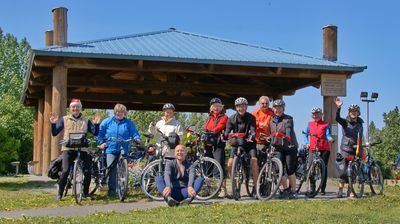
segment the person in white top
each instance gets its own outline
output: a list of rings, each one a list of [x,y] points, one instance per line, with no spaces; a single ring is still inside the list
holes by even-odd
[[[150,123],[148,131],[152,134],[157,137],[157,147],[161,147],[163,154],[169,157],[174,157],[174,149],[179,143],[182,138],[183,140],[183,129],[180,122],[174,117],[174,113],[175,109],[174,105],[170,103],[166,103],[163,107],[163,111],[164,115],[160,121],[155,124],[152,122]],[[161,134],[156,130],[158,130],[166,136],[167,136],[169,140],[170,145],[162,141],[163,139]]]

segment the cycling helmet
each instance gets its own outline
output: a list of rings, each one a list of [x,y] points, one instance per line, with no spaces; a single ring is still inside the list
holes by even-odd
[[[360,107],[356,104],[351,104],[348,109],[349,111],[353,110],[357,110],[360,114]]]
[[[248,103],[247,99],[243,97],[240,97],[236,99],[235,102],[235,106],[240,105],[248,105]]]
[[[318,107],[313,107],[315,108],[312,108],[311,112],[312,114],[317,113],[322,113],[322,109]]]
[[[275,107],[280,106],[284,108],[285,106],[285,102],[283,100],[279,99],[275,100],[273,102],[273,107]]]
[[[210,106],[215,103],[223,104],[222,103],[222,101],[218,98],[214,97],[216,98],[212,98],[210,101]]]
[[[163,110],[170,109],[175,110],[175,109],[174,105],[170,103],[166,103],[166,105],[165,103],[162,109]]]

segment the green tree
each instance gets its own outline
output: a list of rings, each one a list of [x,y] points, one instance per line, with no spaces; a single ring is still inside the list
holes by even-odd
[[[376,146],[372,149],[372,153],[375,159],[379,161],[383,167],[386,178],[390,173],[390,171],[393,167],[392,163],[396,160],[397,156],[400,152],[400,117],[399,108],[395,106],[395,109],[383,114],[384,122],[385,126],[380,130],[376,128],[374,123],[371,123],[370,128],[373,141],[382,141],[382,143]]]
[[[3,32],[0,27],[0,127],[8,131],[8,135],[17,140],[21,143],[15,145],[14,149],[17,153],[17,157],[15,158],[21,162],[21,169],[26,171],[27,162],[32,159],[33,120],[34,116],[33,108],[24,107],[20,101],[25,75],[28,67],[28,63],[30,47],[25,38],[18,42],[17,38],[10,34],[3,35]]]
[[[17,147],[18,149],[20,144],[19,141],[9,135],[6,129],[0,127],[0,140],[1,138],[0,145],[0,173],[5,173],[10,172],[11,168],[10,162],[17,160],[18,156],[16,149]]]

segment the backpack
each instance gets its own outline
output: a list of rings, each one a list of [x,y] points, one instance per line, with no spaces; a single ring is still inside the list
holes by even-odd
[[[62,159],[61,154],[59,157],[55,159],[50,162],[47,174],[48,177],[52,179],[58,179],[60,177],[60,173],[62,169]]]

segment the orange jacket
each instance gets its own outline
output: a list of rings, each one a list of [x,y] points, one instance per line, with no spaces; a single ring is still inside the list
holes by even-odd
[[[257,108],[251,112],[252,114],[256,119],[256,142],[259,144],[263,144],[266,142],[264,141],[259,140],[260,133],[262,133],[268,136],[270,136],[269,124],[274,114],[272,110],[272,109],[269,108],[265,111],[264,111],[259,108]]]

